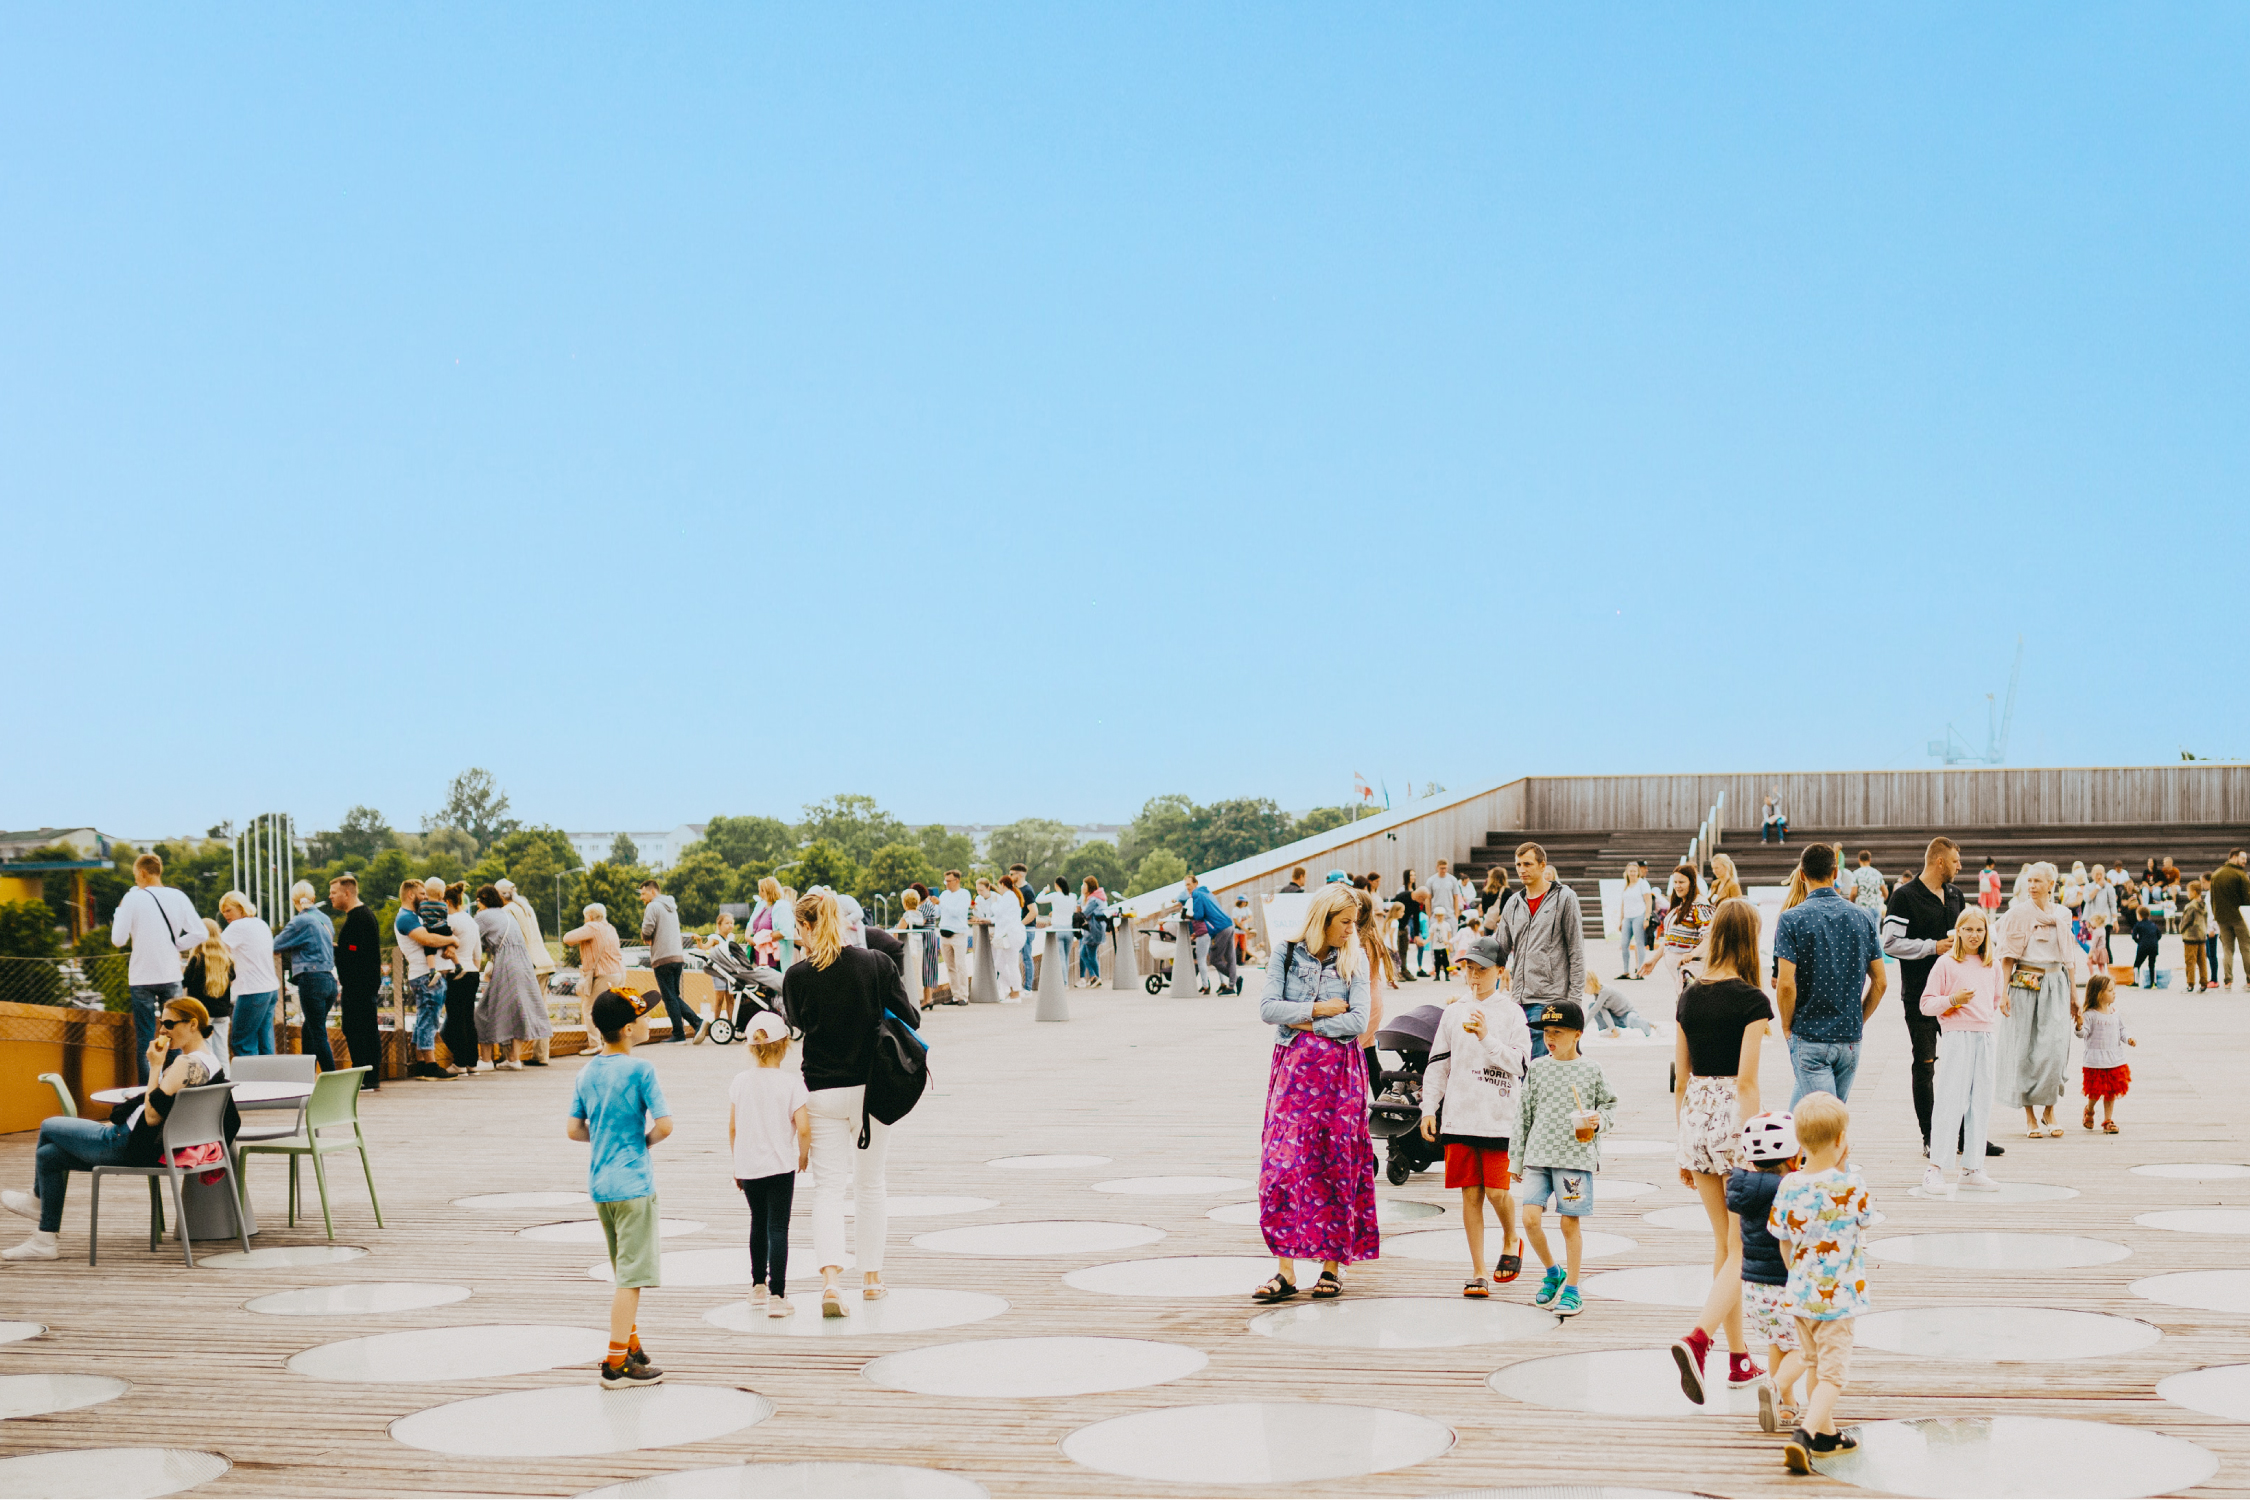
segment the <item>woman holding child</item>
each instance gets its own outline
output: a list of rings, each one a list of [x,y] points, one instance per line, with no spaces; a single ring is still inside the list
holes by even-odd
[[[1355,938],[1364,912],[1359,895],[1342,883],[1331,883],[1311,898],[1301,938],[1285,943],[1269,963],[1260,1011],[1260,1020],[1276,1028],[1261,1149],[1260,1192],[1261,1230],[1278,1263],[1277,1274],[1252,1294],[1260,1302],[1278,1302],[1297,1295],[1296,1259],[1317,1259],[1322,1267],[1311,1293],[1318,1300],[1340,1296],[1342,1266],[1378,1257],[1380,1244],[1374,1188],[1375,1158],[1366,1122],[1367,1069],[1357,1043],[1369,1019],[1368,957]]]

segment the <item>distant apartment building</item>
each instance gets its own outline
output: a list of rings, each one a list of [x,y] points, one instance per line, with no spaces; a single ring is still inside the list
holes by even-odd
[[[0,832],[0,862],[20,861],[33,849],[63,845],[74,848],[81,860],[109,859],[113,839],[91,827],[51,828]]]
[[[666,830],[622,831],[635,847],[639,864],[656,869],[669,867],[692,844],[701,840],[706,824],[687,824]],[[598,861],[608,859],[620,832],[613,831],[566,831],[566,836],[582,864],[589,866]]]

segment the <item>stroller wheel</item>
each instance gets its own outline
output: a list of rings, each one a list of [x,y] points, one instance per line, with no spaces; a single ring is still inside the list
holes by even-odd
[[[1144,986],[1147,993],[1152,996],[1161,994],[1164,984],[1163,978],[1151,974],[1144,982]]]
[[[1394,1155],[1387,1160],[1386,1177],[1392,1186],[1402,1186],[1407,1183],[1413,1171],[1403,1159]]]
[[[732,1022],[723,1017],[713,1019],[709,1026],[709,1034],[712,1041],[721,1045],[731,1043],[735,1035]]]

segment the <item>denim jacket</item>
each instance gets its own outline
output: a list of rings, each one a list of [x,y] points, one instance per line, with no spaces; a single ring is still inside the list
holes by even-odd
[[[273,952],[289,954],[291,974],[334,973],[334,931],[330,920],[316,909],[309,908],[294,915],[272,941]]]
[[[1367,972],[1363,961],[1358,974],[1346,982],[1332,960],[1317,961],[1304,944],[1290,941],[1276,960],[1268,964],[1260,1011],[1260,1020],[1276,1026],[1276,1045],[1286,1045],[1299,1035],[1294,1024],[1310,1022],[1310,1034],[1341,1040],[1353,1039],[1366,1029],[1370,1005]],[[1346,1012],[1314,1020],[1312,1013],[1315,1001],[1344,998],[1350,1007]]]

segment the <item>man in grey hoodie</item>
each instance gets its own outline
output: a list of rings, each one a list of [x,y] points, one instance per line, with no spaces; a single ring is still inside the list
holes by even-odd
[[[1576,892],[1556,881],[1541,845],[1527,841],[1517,847],[1514,861],[1524,888],[1509,894],[1495,916],[1495,930],[1502,966],[1500,982],[1526,1011],[1534,1058],[1545,1054],[1543,1030],[1537,1023],[1537,1011],[1550,1003],[1582,1003],[1585,980],[1582,915]]]
[[[671,1026],[670,1040],[703,1042],[707,1037],[708,1026],[699,1022],[682,1000],[682,978],[685,962],[678,911],[675,898],[661,893],[658,879],[652,875],[642,881],[638,892],[645,905],[640,931],[643,940],[650,944],[652,965]]]

